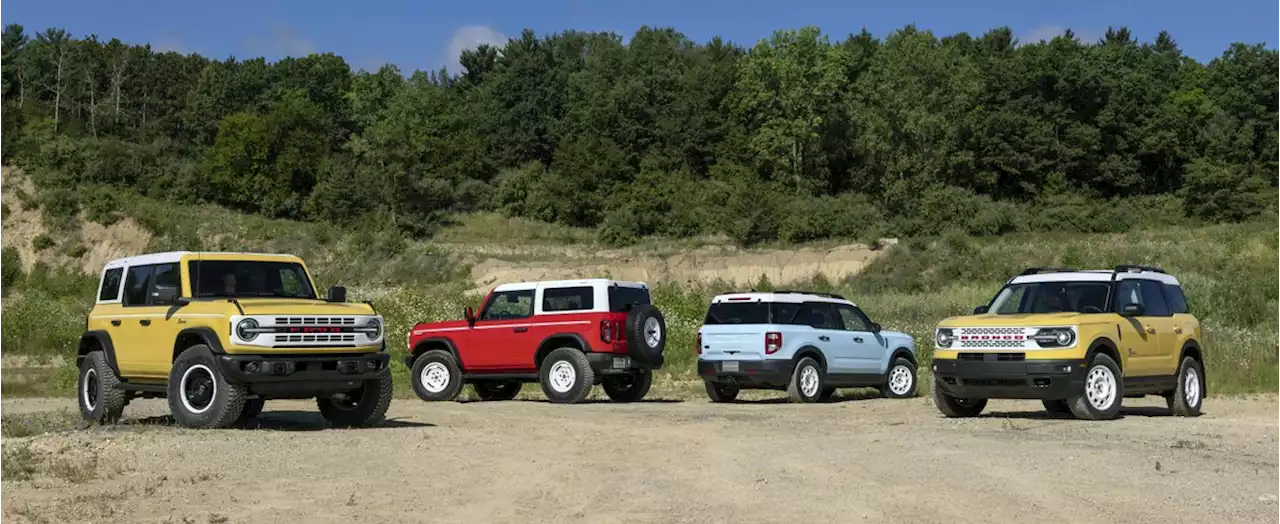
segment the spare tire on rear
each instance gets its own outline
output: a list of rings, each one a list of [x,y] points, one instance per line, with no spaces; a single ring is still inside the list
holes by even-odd
[[[664,317],[659,309],[649,304],[639,304],[632,307],[627,316],[625,324],[625,332],[627,348],[632,359],[643,366],[651,368],[660,368],[663,363],[662,353],[665,347],[667,332]]]

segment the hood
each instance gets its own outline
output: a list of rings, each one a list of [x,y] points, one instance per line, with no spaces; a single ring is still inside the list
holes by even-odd
[[[902,340],[913,341],[913,337],[911,335],[901,332],[885,330],[881,330],[878,334],[883,337],[887,339]]]
[[[1062,313],[1045,313],[1011,314],[1006,315],[990,314],[971,315],[952,317],[945,319],[938,324],[938,328],[977,327],[1031,327],[1047,325],[1063,325],[1080,323],[1083,314],[1074,312],[1064,312]]]
[[[247,298],[238,300],[246,315],[369,315],[374,314],[373,308],[369,304],[348,302],[344,303],[310,299],[256,298]]]

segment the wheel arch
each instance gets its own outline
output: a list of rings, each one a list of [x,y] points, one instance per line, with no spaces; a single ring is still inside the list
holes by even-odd
[[[792,371],[797,366],[802,358],[807,357],[813,357],[819,364],[824,372],[828,371],[828,364],[822,351],[816,347],[807,345],[796,350],[791,359]]]
[[[584,352],[590,351],[590,346],[582,336],[576,333],[564,332],[549,335],[543,339],[535,353],[534,364],[536,368],[541,369],[542,362],[550,353],[556,349],[564,347],[569,347],[577,349]]]
[[[410,366],[412,365],[412,361],[426,352],[434,350],[441,350],[449,352],[457,359],[458,356],[456,346],[450,338],[441,336],[442,337],[433,337],[421,339],[414,345],[410,355]]]
[[[919,364],[913,352],[905,347],[897,347],[891,354],[888,364],[890,368],[893,362],[898,358],[903,358],[911,362],[913,367],[918,367]]]
[[[1111,358],[1121,369],[1121,375],[1124,371],[1126,362],[1119,351],[1115,342],[1105,336],[1100,336],[1089,343],[1089,349],[1086,355],[1086,362],[1092,361],[1093,357],[1097,354],[1105,354]]]
[[[220,354],[225,353],[219,337],[210,327],[192,327],[184,329],[175,337],[172,357],[171,362],[175,361],[182,352],[195,345],[204,344],[215,354]]]
[[[83,361],[90,352],[97,350],[103,351],[109,367],[118,376],[120,376],[120,371],[116,360],[113,343],[109,333],[99,330],[85,332],[81,336],[77,348],[76,365],[78,369]]]
[[[1198,342],[1193,339],[1185,341],[1178,357],[1178,365],[1180,365],[1183,359],[1189,356],[1195,359],[1200,365],[1202,369],[1204,366],[1204,361],[1201,348]]]

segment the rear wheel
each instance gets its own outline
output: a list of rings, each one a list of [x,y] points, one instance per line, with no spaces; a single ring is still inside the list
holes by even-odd
[[[335,395],[325,398],[317,398],[317,405],[321,413],[334,427],[369,427],[377,424],[384,419],[393,393],[393,382],[390,372],[385,369],[374,378],[364,380],[360,388],[352,391]]]
[[[206,345],[191,346],[178,356],[170,370],[167,396],[169,405],[174,418],[180,425],[190,428],[224,428],[233,425],[239,418],[244,408],[247,393],[244,385],[230,383],[222,375],[212,353]]]
[[[81,361],[78,384],[78,402],[82,416],[87,421],[104,424],[117,422],[121,418],[126,402],[126,393],[119,385],[119,379],[106,360],[105,353],[101,351],[92,351]]]
[[[652,384],[652,371],[648,369],[642,369],[633,373],[607,376],[602,379],[602,385],[607,397],[616,402],[638,402],[646,396]]]
[[[987,399],[976,399],[958,398],[950,396],[945,393],[934,383],[931,389],[932,397],[935,405],[946,417],[953,418],[963,418],[974,417],[978,415],[984,410],[987,403]]]
[[[1084,389],[1067,399],[1068,408],[1078,418],[1088,420],[1108,420],[1116,418],[1119,414],[1123,395],[1123,384],[1119,367],[1112,358],[1105,354],[1100,353],[1095,355],[1086,373]]]
[[[418,357],[414,362],[411,374],[412,384],[415,394],[425,401],[445,401],[454,400],[458,395],[463,387],[462,374],[455,358],[451,353],[441,350],[430,350]]]
[[[804,357],[797,364],[787,389],[789,398],[792,402],[807,403],[819,402],[825,381],[823,372],[817,361],[810,357]]]
[[[1203,368],[1198,361],[1191,357],[1185,357],[1180,365],[1177,377],[1177,389],[1171,394],[1166,397],[1170,411],[1177,416],[1195,417],[1200,415],[1203,400],[1206,391]]]
[[[720,403],[731,402],[735,400],[740,390],[738,387],[709,381],[705,381],[705,388],[708,396],[712,402]]]
[[[552,403],[580,403],[588,397],[595,380],[594,371],[586,357],[580,350],[573,348],[560,348],[552,351],[544,360],[540,368],[540,383],[545,395]]]
[[[900,357],[895,359],[886,374],[885,381],[882,391],[887,398],[907,398],[916,396],[917,389],[916,382],[916,367],[909,360]]]
[[[478,398],[483,401],[505,401],[514,399],[522,388],[522,383],[515,380],[486,380],[473,383],[473,388]]]

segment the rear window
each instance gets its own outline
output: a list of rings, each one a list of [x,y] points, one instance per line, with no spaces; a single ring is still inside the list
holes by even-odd
[[[626,312],[636,305],[647,305],[651,304],[650,294],[647,288],[628,287],[620,286],[609,286],[609,299],[610,311],[615,312]]]
[[[781,303],[745,302],[723,302],[711,304],[703,325],[748,324],[787,324],[793,322],[800,304],[794,303]]]

